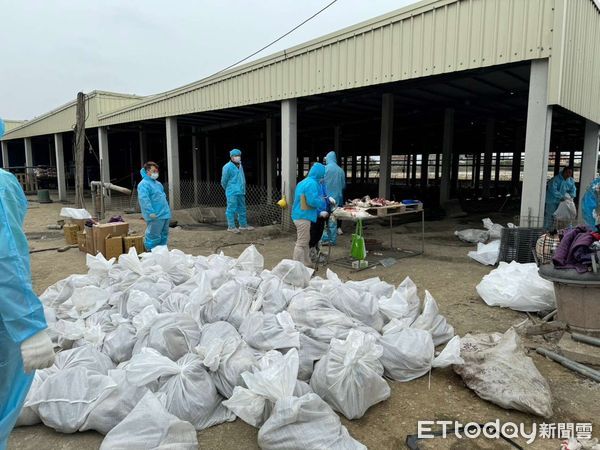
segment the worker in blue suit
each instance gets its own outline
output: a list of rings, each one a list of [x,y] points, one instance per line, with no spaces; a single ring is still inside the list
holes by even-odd
[[[342,168],[337,163],[336,153],[334,151],[330,151],[325,157],[326,169],[324,180],[325,185],[328,195],[334,198],[337,205],[343,205],[343,192],[346,186],[345,174]],[[322,242],[326,244],[336,245],[339,224],[334,217],[330,214],[327,225],[328,228],[323,235]]]
[[[247,224],[246,205],[246,184],[244,172],[241,162],[241,151],[233,148],[230,152],[230,161],[223,166],[222,171],[221,185],[225,191],[227,202],[226,215],[228,226],[227,231],[234,233],[255,229]],[[236,214],[239,228],[236,227]]]
[[[331,205],[335,205],[335,201],[332,197],[324,198],[321,194],[322,191],[320,186],[325,174],[325,166],[319,163],[315,163],[311,168],[306,178],[297,185],[294,196],[294,201],[292,209],[292,218],[297,230],[297,239],[294,250],[293,259],[301,262],[307,266],[311,265],[309,245],[310,241],[310,235],[311,223],[316,223],[319,216],[319,212],[326,211],[328,201]]]
[[[158,245],[168,245],[169,226],[171,215],[171,211],[166,196],[163,185],[158,181],[159,175],[159,165],[149,160],[140,171],[143,180],[137,186],[138,196],[138,200],[143,218],[146,222],[146,229],[144,241],[144,246],[148,252]]]
[[[592,181],[583,195],[581,204],[583,220],[587,226],[596,231],[596,226],[600,224],[600,217],[599,213],[600,201],[600,176]]]
[[[574,199],[576,196],[576,189],[575,182],[572,176],[574,171],[569,167],[565,167],[560,170],[558,175],[554,176],[547,184],[546,198],[544,220],[544,228],[551,229],[554,224],[554,213],[557,209],[561,201],[565,200],[568,198]]]
[[[6,450],[9,435],[18,417],[34,376],[34,370],[51,366],[54,361],[53,345],[46,331],[47,325],[42,304],[32,289],[28,243],[22,228],[28,205],[22,189],[15,176],[0,168],[0,363],[0,450]]]

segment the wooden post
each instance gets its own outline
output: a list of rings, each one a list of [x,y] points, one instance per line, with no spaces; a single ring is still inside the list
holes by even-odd
[[[85,95],[81,92],[77,93],[76,116],[75,141],[75,187],[76,195],[75,202],[77,208],[85,208],[83,195],[84,177],[84,162],[85,140]]]

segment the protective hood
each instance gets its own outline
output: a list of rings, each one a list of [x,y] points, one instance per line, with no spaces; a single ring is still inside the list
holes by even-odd
[[[337,164],[337,159],[336,154],[334,151],[330,151],[326,156],[326,164],[328,165],[333,164]]]
[[[319,163],[315,163],[311,168],[308,174],[308,177],[315,179],[320,181],[324,177],[325,173],[325,167],[323,164]]]
[[[232,149],[230,152],[230,157],[237,156],[241,156],[242,153],[241,150],[237,149]]]
[[[142,167],[140,171],[140,173],[142,177],[142,179],[145,179],[149,181],[154,181],[147,173],[146,169]]]

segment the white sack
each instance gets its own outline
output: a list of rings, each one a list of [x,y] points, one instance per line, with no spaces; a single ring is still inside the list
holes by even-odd
[[[249,312],[252,298],[239,282],[235,280],[230,280],[217,289],[210,300],[203,307],[201,313],[201,317],[204,323],[210,323],[218,321],[226,321],[238,328]]]
[[[149,327],[138,339],[132,353],[137,354],[145,347],[149,347],[168,357],[173,361],[177,360],[187,353],[191,352],[198,344],[200,337],[200,331],[198,325],[189,315],[176,313],[165,313],[156,316]]]
[[[33,409],[45,425],[63,433],[74,433],[83,425],[93,407],[107,396],[117,384],[109,377],[89,370],[84,367],[78,366],[58,371],[46,379],[34,393],[29,401],[25,405]]]
[[[349,419],[356,419],[362,417],[369,407],[386,399],[390,396],[390,389],[387,383],[382,377],[384,369],[379,359],[383,353],[382,347],[377,344],[374,337],[352,329],[345,341],[333,339],[328,352],[316,365],[310,383],[313,390],[335,410],[340,412]]]
[[[454,233],[461,241],[471,243],[482,243],[487,242],[490,236],[490,232],[488,230],[470,229],[455,231]]]
[[[106,260],[106,259],[102,253],[98,253],[98,254],[94,256],[90,254],[86,254],[86,265],[88,268],[88,274],[93,275],[99,276],[103,278],[107,277],[109,272],[115,261],[115,258],[111,258],[110,260]]]
[[[462,377],[464,383],[480,397],[507,409],[514,409],[548,418],[552,416],[552,395],[547,381],[540,373],[530,357],[526,356],[519,337],[514,329],[510,328],[504,335],[497,333],[472,335],[468,334],[461,339],[461,355],[464,360],[464,364],[454,366],[454,371]]]
[[[487,244],[479,243],[478,242],[476,251],[470,251],[467,253],[468,257],[484,265],[488,265],[492,266],[496,264],[499,258],[501,240],[494,240]]]
[[[258,286],[257,296],[251,307],[251,311],[261,311],[265,313],[269,313],[276,314],[286,309],[289,302],[283,291],[284,291],[284,284],[281,279],[269,273],[262,272],[261,276],[263,279],[262,283]]]
[[[254,245],[251,245],[245,249],[236,260],[235,267],[241,270],[247,271],[254,274],[258,274],[263,271],[264,265],[264,258],[258,251]]]
[[[62,217],[80,220],[83,219],[91,219],[92,217],[89,212],[85,209],[78,209],[74,208],[62,207],[60,213],[58,214]]]
[[[420,309],[420,300],[417,291],[417,287],[413,281],[407,276],[389,298],[380,298],[378,303],[380,312],[389,320],[394,319],[411,319],[411,323],[418,317]]]
[[[115,369],[115,365],[109,357],[92,346],[83,346],[57,353],[53,367],[60,371],[76,367],[82,367],[94,372],[107,375],[109,370]]]
[[[107,355],[117,364],[131,359],[133,349],[137,340],[136,335],[135,327],[128,323],[120,323],[116,328],[105,335],[101,351]]]
[[[278,400],[269,418],[260,429],[258,435],[258,443],[261,449],[268,450],[326,449],[331,450],[366,450],[366,447],[351,437],[346,428],[341,423],[339,418],[327,404],[317,394],[309,393],[301,397],[288,397]]]
[[[250,313],[242,323],[239,330],[241,336],[247,344],[257,349],[266,351],[276,349],[282,349],[295,347],[299,347],[299,332],[296,330],[294,322],[291,316],[286,310],[277,314],[267,314],[260,312]]]
[[[449,341],[454,335],[454,329],[447,321],[445,317],[439,313],[439,309],[435,300],[426,289],[423,310],[421,314],[411,325],[412,328],[416,328],[426,330],[430,332],[432,336],[434,345],[437,346]]]
[[[280,278],[284,283],[301,288],[307,287],[314,270],[307,267],[303,264],[301,262],[287,259],[283,259],[272,269],[272,274]]]
[[[327,353],[329,346],[327,343],[323,343],[301,333],[299,337],[300,347],[298,348],[299,362],[298,380],[309,381],[314,369],[315,362],[319,360]]]
[[[101,445],[100,450],[113,450],[120,449],[137,450],[158,449],[197,450],[198,446],[196,430],[190,423],[181,420],[167,412],[163,404],[155,394],[148,392],[139,402],[127,417],[107,434]]]
[[[504,228],[503,226],[499,224],[494,224],[489,218],[485,218],[482,220],[484,228],[489,231],[489,238],[493,240],[496,239],[501,239],[502,229]]]
[[[222,399],[218,394],[213,381],[202,365],[202,359],[196,354],[188,353],[175,362],[152,349],[146,348],[132,358],[125,368],[127,375],[127,380],[137,386],[145,386],[158,380],[160,385],[158,391],[166,395],[166,409],[177,417],[190,422],[198,431],[220,423],[234,420],[234,416],[220,403]]]
[[[535,312],[540,311],[549,311],[556,308],[556,303],[553,283],[540,277],[535,263],[521,264],[514,261],[510,263],[500,262],[498,267],[485,276],[476,288],[477,292],[488,305],[506,307],[519,311]]]
[[[561,201],[555,212],[553,214],[556,220],[563,222],[571,222],[576,220],[577,215],[577,211],[573,199],[569,198]]]

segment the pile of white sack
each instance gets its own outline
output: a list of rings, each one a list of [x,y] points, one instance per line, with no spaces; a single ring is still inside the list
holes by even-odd
[[[106,435],[101,448],[198,448],[196,431],[239,418],[259,429],[258,440],[262,449],[313,448],[365,449],[344,428],[335,410],[349,419],[361,418],[370,407],[390,397],[390,387],[384,377],[405,382],[427,374],[432,368],[464,363],[460,356],[460,342],[428,291],[422,305],[415,285],[408,277],[397,288],[377,278],[343,283],[331,270],[324,278],[312,277],[312,270],[297,262],[284,259],[271,270],[264,270],[264,259],[252,245],[236,259],[218,253],[207,257],[190,255],[161,246],[139,256],[133,247],[116,261],[87,255],[88,274],[72,275],[48,288],[40,297],[44,305],[50,333],[59,351],[53,367],[37,372],[17,425],[42,423],[62,433],[93,430]],[[434,347],[447,343],[437,356]]]
[[[468,257],[484,265],[495,265],[498,261],[500,250],[501,235],[503,227],[502,225],[493,223],[488,217],[482,220],[484,229],[469,229],[457,231],[454,233],[462,242],[477,243],[477,249],[473,251],[468,252]],[[514,224],[508,223],[507,228],[515,228]]]

